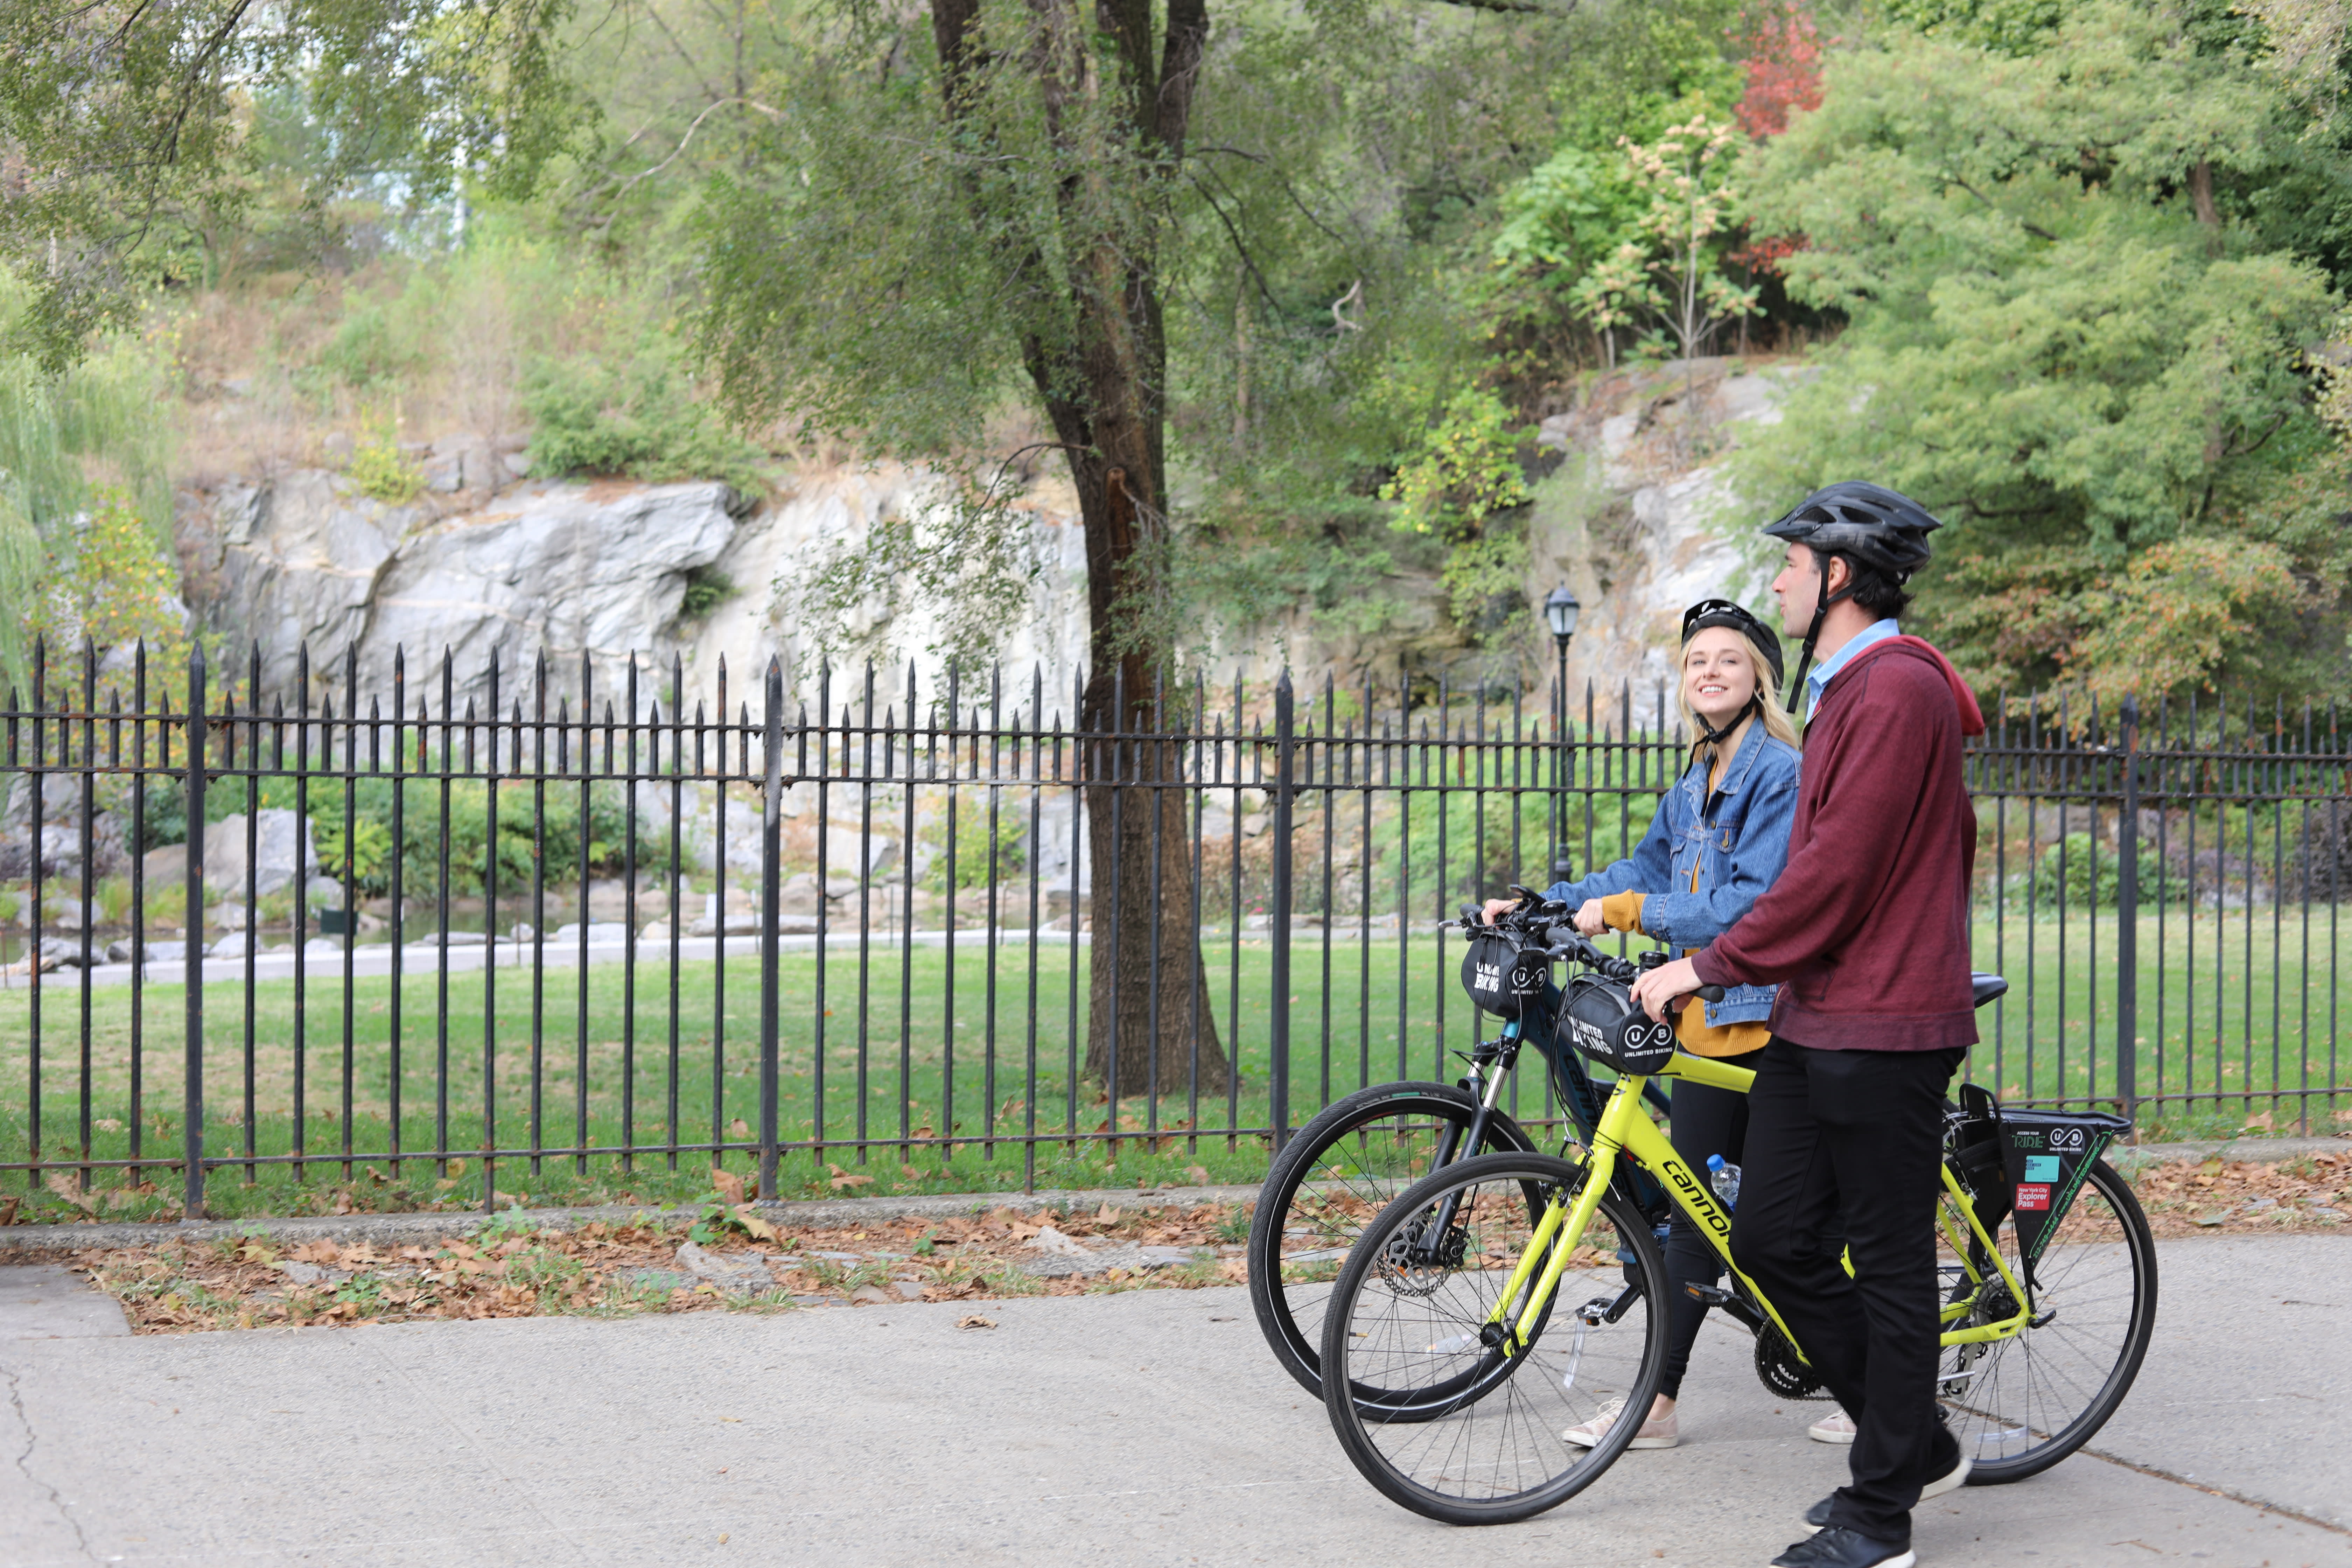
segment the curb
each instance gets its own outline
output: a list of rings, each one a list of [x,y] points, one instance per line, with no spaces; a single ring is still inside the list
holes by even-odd
[[[0,1226],[0,1259],[250,1236],[290,1246],[315,1239],[397,1247],[425,1245],[469,1235],[487,1222],[479,1210],[141,1224],[84,1224]],[[1158,1204],[1254,1202],[1260,1189],[1254,1184],[1170,1188],[1063,1190],[805,1200],[754,1204],[760,1215],[784,1226],[803,1228],[835,1228],[864,1222],[961,1217],[1000,1207],[1070,1209]],[[2156,1143],[2110,1149],[2108,1159],[2127,1176],[2165,1162],[2220,1158],[2231,1162],[2274,1162],[2326,1152],[2352,1153],[2352,1140],[2342,1138],[2254,1138]],[[689,1220],[699,1211],[689,1205],[668,1209],[611,1205],[515,1210],[541,1228],[569,1229],[595,1221],[621,1225],[644,1215]]]
[[[2221,1158],[2226,1162],[2275,1162],[2323,1153],[2352,1154],[2352,1142],[2345,1138],[2278,1138],[2223,1139],[2110,1147],[2106,1158],[2127,1175],[2149,1166],[2173,1161]]]
[[[137,1224],[79,1224],[0,1227],[0,1260],[96,1249],[152,1247],[171,1242],[204,1242],[236,1237],[256,1237],[289,1246],[318,1239],[389,1247],[423,1246],[472,1234],[488,1221],[479,1210]],[[1173,1188],[1069,1190],[760,1202],[751,1205],[761,1216],[782,1226],[799,1228],[837,1228],[863,1222],[961,1217],[1004,1206],[1020,1210],[1127,1207],[1146,1204],[1236,1203],[1255,1200],[1260,1189],[1254,1184]],[[540,1228],[571,1229],[595,1221],[620,1225],[645,1216],[690,1221],[699,1214],[698,1205],[670,1208],[610,1205],[575,1207],[513,1210]]]

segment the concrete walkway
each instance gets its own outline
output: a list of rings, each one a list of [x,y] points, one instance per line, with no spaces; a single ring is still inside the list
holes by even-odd
[[[1822,1406],[1777,1406],[1748,1371],[1746,1337],[1711,1326],[1684,1390],[1684,1447],[1631,1455],[1584,1497],[1520,1527],[1453,1531],[1395,1510],[1341,1459],[1320,1409],[1272,1366],[1239,1289],[945,1305],[820,1310],[770,1319],[711,1314],[610,1321],[556,1319],[194,1335],[0,1340],[0,1563],[406,1564],[803,1563],[1552,1565],[1761,1564],[1796,1536],[1792,1516],[1840,1479],[1843,1452],[1806,1441],[1801,1427]],[[2219,1568],[2352,1563],[2352,1449],[2341,1414],[2352,1394],[2352,1238],[2296,1237],[2187,1241],[2165,1246],[2161,1330],[2131,1400],[2087,1454],[2018,1487],[1965,1489],[1922,1510],[1916,1540],[1924,1564],[2081,1565],[2200,1560]],[[959,1331],[956,1320],[977,1309],[1000,1326]]]

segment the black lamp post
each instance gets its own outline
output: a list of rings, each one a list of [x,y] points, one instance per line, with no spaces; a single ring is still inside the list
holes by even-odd
[[[1561,792],[1567,782],[1568,649],[1578,623],[1581,605],[1564,582],[1543,601],[1543,615],[1555,640],[1558,660],[1555,709],[1555,785],[1552,795],[1553,839],[1555,851],[1552,871],[1555,881],[1569,879],[1573,866],[1564,835],[1566,826]]]

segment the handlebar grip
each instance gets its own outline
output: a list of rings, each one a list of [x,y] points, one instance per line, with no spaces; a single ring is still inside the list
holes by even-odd
[[[1702,1000],[1710,1003],[1719,1003],[1724,999],[1726,993],[1723,986],[1712,984],[1701,985],[1695,994]]]

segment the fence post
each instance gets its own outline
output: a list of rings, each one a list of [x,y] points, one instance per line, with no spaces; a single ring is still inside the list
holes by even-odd
[[[1286,1146],[1289,1131],[1290,1033],[1289,997],[1293,889],[1292,821],[1295,732],[1294,687],[1286,668],[1277,681],[1275,708],[1276,773],[1273,820],[1272,886],[1269,916],[1272,941],[1269,1108],[1275,1151],[1278,1152]]]
[[[763,734],[765,769],[763,793],[761,942],[759,1196],[773,1202],[777,1195],[779,1080],[781,832],[783,756],[782,724],[783,685],[780,657],[772,656],[765,676]]]
[[[2138,789],[2137,752],[2138,716],[2136,699],[2126,695],[2120,710],[2122,764],[2122,803],[2117,838],[2117,971],[2116,1005],[2117,1055],[2116,1084],[2123,1115],[2135,1116],[2137,1095],[2137,913],[2138,903]]]
[[[205,892],[205,765],[208,759],[205,721],[206,672],[201,643],[192,647],[188,674],[187,744],[184,773],[186,926],[184,933],[184,1114],[185,1159],[184,1220],[195,1221],[205,1217],[203,986]]]

